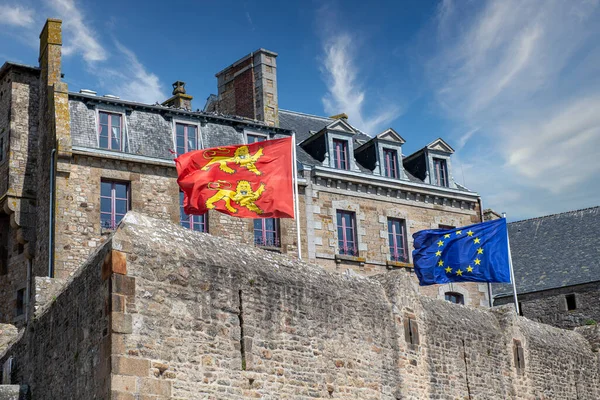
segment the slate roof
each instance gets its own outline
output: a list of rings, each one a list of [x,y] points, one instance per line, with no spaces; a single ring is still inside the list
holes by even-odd
[[[335,119],[307,114],[289,110],[279,109],[279,123],[281,128],[288,129],[296,132],[297,143],[300,143],[335,121]],[[298,145],[297,154],[298,161],[311,166],[322,165]],[[354,137],[355,148],[359,147],[373,138],[354,127],[358,132]],[[411,182],[422,183],[424,182],[411,174],[405,169],[408,178]],[[362,173],[373,174],[370,170],[357,163]],[[468,189],[460,187],[459,190],[468,191]]]
[[[600,206],[586,209],[578,210],[510,223],[508,225],[510,243],[516,284],[518,293],[526,293],[586,283],[600,280]],[[493,284],[493,291],[496,297],[513,294],[511,285]]]

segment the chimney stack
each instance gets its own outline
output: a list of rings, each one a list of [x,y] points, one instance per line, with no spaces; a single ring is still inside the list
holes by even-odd
[[[247,55],[216,74],[218,82],[218,102],[216,108],[219,112],[263,121],[271,126],[279,126],[276,65],[277,53],[262,48]]]
[[[191,102],[193,98],[192,96],[186,93],[185,86],[185,82],[181,81],[177,81],[172,84],[173,88],[172,97],[161,104],[165,106],[180,108],[190,111],[192,110],[192,104]]]

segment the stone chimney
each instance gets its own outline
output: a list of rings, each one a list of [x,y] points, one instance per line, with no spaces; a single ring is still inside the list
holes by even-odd
[[[173,88],[172,97],[161,104],[165,106],[180,108],[190,111],[192,110],[192,101],[193,97],[186,93],[185,86],[185,82],[181,81],[177,81],[172,84]]]
[[[60,82],[61,76],[61,59],[62,37],[62,28],[61,30],[62,21],[58,19],[47,19],[40,35],[40,42],[39,63],[41,70],[41,77],[46,86],[53,86],[55,83]]]
[[[271,126],[279,126],[276,65],[277,54],[262,48],[245,56],[228,67],[216,74],[218,85],[218,98],[216,110],[222,113],[241,116],[262,121]]]

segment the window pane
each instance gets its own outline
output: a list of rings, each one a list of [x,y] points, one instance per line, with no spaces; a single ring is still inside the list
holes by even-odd
[[[182,124],[176,124],[176,135],[179,136],[183,136],[184,134],[184,125]]]
[[[262,219],[254,219],[254,229],[262,231]]]
[[[196,150],[197,149],[196,142],[196,137],[195,133],[190,133],[190,131],[188,131],[188,151]]]
[[[179,136],[179,134],[176,139],[176,145],[179,147],[183,148],[185,144],[185,141],[183,136]]]
[[[99,135],[101,138],[104,137],[108,137],[108,131],[109,133],[108,125],[100,125],[100,128]]]
[[[122,183],[116,183],[115,186],[115,192],[116,198],[126,199],[127,197],[127,185]]]
[[[123,214],[116,214],[115,217],[115,228],[117,224],[121,221],[124,216]]]
[[[181,226],[182,226],[189,229],[190,227],[189,220],[186,220],[182,219],[181,222]]]
[[[108,114],[103,112],[100,112],[100,123],[103,124],[108,124]]]
[[[112,202],[110,198],[108,198],[102,197],[101,200],[101,208],[100,208],[102,212],[110,212],[112,207]]]
[[[99,140],[99,147],[102,148],[107,149],[108,147],[108,138],[106,137],[100,137]]]
[[[113,127],[120,128],[120,123],[121,119],[120,115],[116,114],[112,114],[111,117],[111,124]]]
[[[111,225],[111,215],[109,214],[101,213],[101,227],[104,228],[109,228],[109,230],[112,226]]]
[[[125,214],[127,211],[127,201],[125,200],[116,200],[115,203],[115,212],[121,214]]]
[[[110,197],[111,195],[112,184],[109,182],[101,182],[101,196],[103,196]]]

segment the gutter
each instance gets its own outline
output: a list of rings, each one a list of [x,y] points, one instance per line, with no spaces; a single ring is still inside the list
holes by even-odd
[[[49,230],[49,237],[48,241],[49,248],[48,271],[48,277],[53,278],[54,276],[54,214],[55,180],[55,161],[56,149],[51,150],[50,171],[50,189],[49,212],[49,220],[48,224]]]

